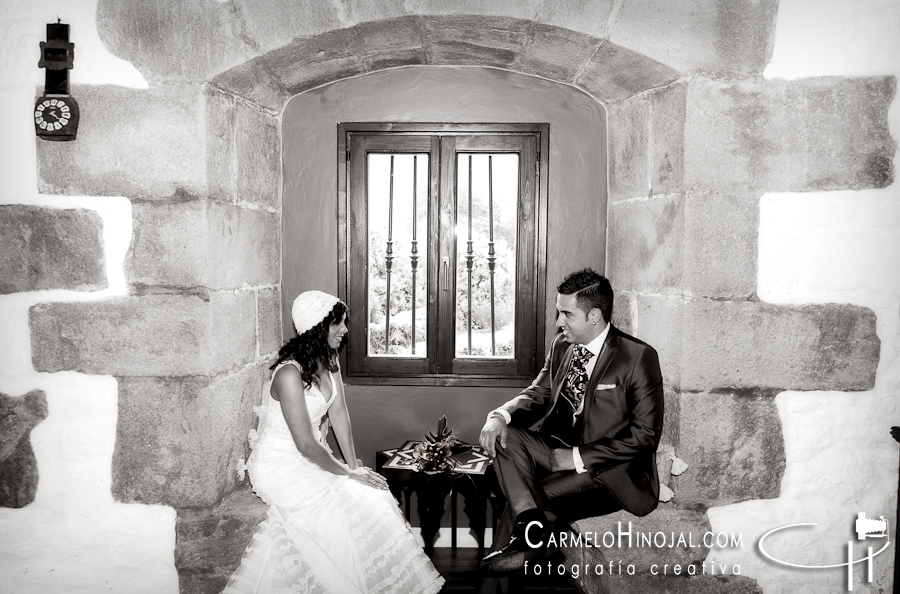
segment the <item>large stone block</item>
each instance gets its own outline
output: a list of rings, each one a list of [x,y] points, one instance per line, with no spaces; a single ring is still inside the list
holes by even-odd
[[[660,443],[672,445],[676,450],[676,455],[678,455],[680,446],[682,409],[681,404],[681,396],[677,391],[668,386],[664,386],[664,413],[663,428]]]
[[[647,199],[615,203],[610,205],[608,213],[608,260],[610,277],[615,280],[617,288],[654,293],[677,292],[682,285],[684,262],[684,230],[685,226],[684,199],[681,195],[653,196]]]
[[[31,430],[48,416],[46,396],[42,391],[34,390],[22,396],[16,397],[0,393],[0,507],[13,508],[22,508],[34,501],[37,490],[39,475],[36,459],[30,441]]]
[[[51,289],[95,290],[107,287],[102,221],[96,212],[79,209],[53,209],[22,205],[1,205],[0,210],[0,252],[4,255],[0,263],[0,294]]]
[[[637,303],[637,296],[631,291],[621,289],[617,279],[613,287],[614,291],[614,304],[612,314],[612,324],[627,334],[634,334],[636,325]]]
[[[609,187],[611,203],[625,199],[647,196],[650,191],[649,164],[648,155],[650,132],[650,104],[648,98],[639,98],[623,104],[613,105],[608,108],[609,162]]]
[[[756,285],[758,221],[759,217],[758,197],[754,195],[710,194],[674,194],[664,195],[651,194],[650,198],[615,202],[610,205],[608,213],[609,253],[610,276],[623,288],[636,291],[666,294],[681,294],[685,292],[695,297],[707,297],[721,299],[748,299],[755,293]]]
[[[236,102],[234,112],[235,120],[234,125],[236,164],[236,200],[256,204],[272,209],[281,208],[281,154],[280,123],[278,117],[240,102]]]
[[[97,4],[97,28],[104,45],[114,54],[132,63],[149,80],[174,80],[190,82],[205,82],[213,75],[239,64],[261,53],[257,43],[248,35],[242,12],[231,3],[211,2],[182,2],[178,0],[158,0],[151,2],[136,0],[100,0]]]
[[[240,18],[247,36],[253,40],[256,51],[262,54],[289,44],[296,38],[312,36],[345,26],[346,22],[345,8],[338,3],[315,0],[269,0],[261,1],[240,1]]]
[[[218,76],[212,81],[215,86],[242,97],[276,114],[290,96],[324,84],[366,72],[408,65],[427,63],[424,41],[424,29],[420,17],[401,17],[383,21],[369,22],[353,27],[330,30],[308,37],[292,37],[284,45]]]
[[[266,55],[248,61],[225,72],[218,75],[210,81],[210,86],[236,96],[241,97],[254,104],[274,112],[279,113],[290,96],[269,70]]]
[[[813,189],[884,187],[890,185],[894,179],[893,159],[897,144],[891,135],[888,112],[896,91],[896,79],[891,76],[860,78],[817,79],[798,81],[798,89],[787,88],[786,95],[794,90],[801,110],[808,115],[803,128],[806,145],[812,153],[805,162],[807,184]],[[786,133],[796,132],[796,128],[791,128]]]
[[[348,0],[343,3],[350,21],[358,23],[367,23],[375,21],[391,22],[396,17],[402,15],[409,15],[414,13],[429,14],[438,14],[441,7],[444,11],[453,9],[458,3],[441,3],[427,11],[422,10],[423,3],[420,1],[414,6],[404,0],[381,0],[377,2],[372,2],[368,0]]]
[[[686,301],[661,297],[640,296],[637,335],[659,350],[664,377],[669,384],[684,391],[702,391],[725,386],[740,388],[772,388],[782,390],[822,390],[849,391],[868,390],[873,387],[880,350],[880,341],[876,333],[876,318],[871,310],[859,306],[833,304],[793,306],[768,304],[755,301],[694,300]],[[667,369],[676,369],[677,376],[669,376]]]
[[[588,62],[603,40],[567,29],[535,23],[531,31],[528,44],[525,49],[525,53],[517,69],[525,73],[533,74],[561,82],[574,83],[584,65]]]
[[[732,83],[695,79],[688,84],[686,103],[685,144],[685,187],[699,191],[734,190],[740,187],[764,190],[772,185],[771,178],[776,176],[769,172],[765,162],[770,155],[774,157],[773,166],[777,168],[786,158],[791,169],[799,169],[802,163],[793,157],[801,151],[788,151],[778,139],[769,139],[765,135],[774,112],[780,111],[779,102],[761,97],[764,88],[757,82]]]
[[[216,377],[182,377],[176,378],[142,377],[119,378],[119,411],[116,443],[112,466],[112,491],[118,501],[170,505],[177,508],[210,507],[233,488],[238,479],[236,463],[247,455],[247,434],[256,420],[252,407],[258,403],[267,375],[265,364],[254,364],[235,373]]]
[[[698,389],[721,386],[752,387],[768,387],[781,389],[854,391],[873,389],[881,342],[877,336],[875,315],[870,309],[848,305],[780,306],[754,302],[702,301],[693,303],[689,319],[685,318],[682,381],[682,389]]]
[[[201,594],[221,592],[230,576],[238,566],[243,552],[259,524],[263,521],[269,508],[246,485],[224,497],[214,508],[191,509],[179,509],[175,527],[176,535],[175,564],[178,571],[180,592],[184,594]]]
[[[682,288],[695,297],[707,297],[719,299],[748,299],[755,294],[757,282],[757,243],[759,231],[759,198],[757,194],[723,193],[687,194],[684,205],[683,272]]]
[[[712,529],[704,511],[693,511],[673,508],[666,504],[662,505],[645,517],[637,517],[627,512],[622,511],[607,515],[582,519],[572,524],[575,533],[580,534],[584,543],[590,538],[592,546],[583,545],[584,553],[583,562],[592,567],[610,560],[621,561],[623,566],[630,564],[635,565],[635,573],[649,573],[652,565],[677,564],[684,566],[702,563],[710,549],[707,534]],[[564,547],[563,552],[568,557],[570,552]]]
[[[256,285],[277,283],[280,275],[279,215],[267,211],[196,199],[185,195],[182,200],[165,203],[135,202],[133,206],[134,232],[126,264],[128,281],[136,286],[203,287],[214,289],[238,288],[245,284]]]
[[[676,80],[680,76],[678,72],[644,55],[605,40],[591,58],[576,81],[579,86],[603,103],[612,103],[626,99],[647,90],[664,86]]]
[[[586,34],[601,39],[608,38],[608,28],[611,14],[617,6],[615,0],[592,0],[588,2],[576,2],[562,3],[551,0],[543,0],[537,14],[534,18],[536,24],[541,23],[551,26]]]
[[[677,455],[688,464],[688,469],[678,477],[674,477],[675,502],[680,505],[708,507],[721,506],[751,499],[778,498],[785,465],[784,438],[779,416],[774,399],[779,390],[774,389],[723,389],[710,392],[680,394],[681,413],[679,420],[680,439]]]
[[[374,71],[402,66],[425,64],[427,60],[424,42],[424,28],[419,17],[402,17],[393,19],[360,24],[355,28],[357,32],[357,41],[356,50],[369,71]]]
[[[738,76],[760,75],[770,59],[774,45],[775,23],[778,4],[777,0],[765,0],[754,2],[733,2],[718,0],[697,0],[690,2],[671,2],[667,0],[643,0],[639,2],[626,2],[620,6],[610,30],[609,40],[685,73],[701,71]]]
[[[208,184],[208,194],[211,199],[229,202],[235,202],[236,188],[235,122],[234,113],[236,100],[233,96],[217,87],[209,86],[207,90],[206,101],[206,144],[208,157],[206,164]]]
[[[683,340],[682,333],[686,314],[684,302],[678,297],[655,297],[639,294],[636,295],[637,325],[633,334],[655,348],[659,357],[661,371],[666,385],[678,389],[681,385]]]
[[[649,159],[650,185],[654,193],[667,193],[681,191],[683,187],[684,165],[684,128],[686,116],[686,94],[687,88],[685,84],[675,84],[650,95],[650,136]]]
[[[83,85],[74,87],[72,93],[78,100],[82,113],[77,142],[37,142],[38,186],[43,193],[109,196],[123,196],[135,198],[167,198],[181,190],[193,195],[202,195],[206,193],[205,96],[198,86],[170,86],[140,90],[120,87]]]
[[[279,117],[258,107],[236,99],[216,88],[211,88],[207,94],[207,121],[206,134],[208,155],[207,170],[209,185],[209,196],[216,200],[230,202],[245,202],[276,210],[280,208],[281,149]]]
[[[282,333],[281,306],[281,299],[279,286],[258,289],[257,294],[257,312],[258,348],[260,356],[264,356],[269,353],[277,352],[283,344]]]
[[[363,21],[390,18],[401,14],[436,15],[471,15],[500,16],[531,20],[537,8],[533,2],[523,2],[519,0],[498,0],[487,3],[482,0],[457,0],[450,2],[443,0],[416,0],[412,3],[408,0],[380,0],[376,3],[369,0],[345,0],[344,4],[349,7],[349,12],[356,20]]]
[[[892,77],[825,78],[791,81],[757,80],[734,83],[696,79],[688,83],[685,132],[685,188],[701,191],[795,191],[876,188],[885,186],[892,182],[895,144],[890,135],[887,111],[894,94],[895,82]]]
[[[151,295],[125,297],[89,302],[42,303],[30,308],[30,321],[33,365],[37,371],[50,372],[70,370],[89,374],[123,376],[176,376],[213,375],[242,365],[254,359],[256,354],[256,304],[253,290],[189,295]]]
[[[331,31],[311,38],[296,39],[290,44],[265,55],[262,66],[275,76],[281,88],[285,89],[288,95],[294,95],[330,82],[364,73],[367,67],[356,51],[358,40],[356,28],[349,28]]]
[[[491,66],[501,68],[510,68],[520,60],[525,46],[528,40],[529,21],[491,16],[473,16],[436,16],[423,18],[426,35],[428,62],[432,64]]]

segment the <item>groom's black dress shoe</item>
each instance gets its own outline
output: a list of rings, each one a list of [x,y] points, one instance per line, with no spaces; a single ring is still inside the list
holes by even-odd
[[[526,562],[530,562],[543,556],[546,552],[552,525],[542,510],[526,510],[517,516],[515,526],[509,543],[504,547],[486,556],[481,563],[481,569],[501,573],[515,571],[523,568]]]

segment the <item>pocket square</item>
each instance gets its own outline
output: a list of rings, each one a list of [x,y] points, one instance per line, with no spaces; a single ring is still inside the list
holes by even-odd
[[[598,384],[596,388],[596,390],[605,390],[612,389],[616,388],[616,384]]]

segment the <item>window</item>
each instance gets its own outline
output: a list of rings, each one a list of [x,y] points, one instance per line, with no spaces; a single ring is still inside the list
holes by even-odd
[[[545,238],[548,125],[344,124],[339,126],[339,281],[341,296],[349,305],[349,341],[343,366],[349,383],[452,385],[504,385],[532,379],[543,361]]]

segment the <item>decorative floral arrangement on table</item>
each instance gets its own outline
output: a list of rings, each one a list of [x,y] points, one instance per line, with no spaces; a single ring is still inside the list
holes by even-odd
[[[436,474],[440,473],[453,474],[455,469],[460,464],[453,455],[469,450],[472,446],[465,444],[453,435],[451,429],[447,428],[447,420],[445,415],[439,419],[437,426],[437,434],[429,432],[424,435],[425,441],[419,443],[414,450],[418,470],[430,474]]]

